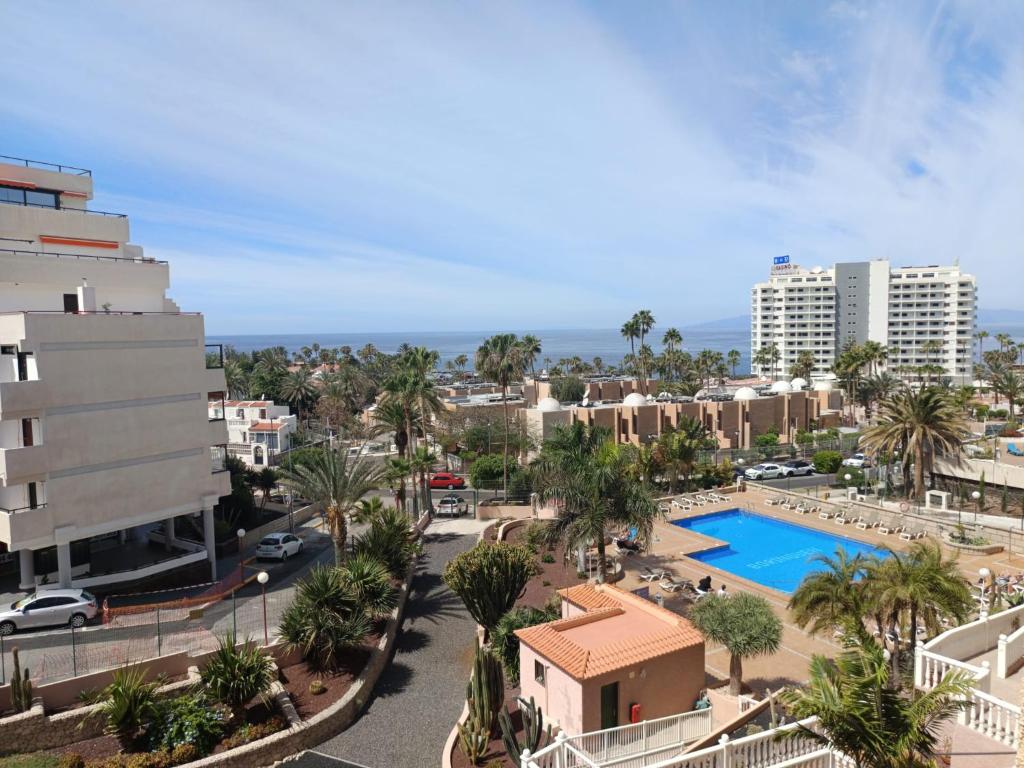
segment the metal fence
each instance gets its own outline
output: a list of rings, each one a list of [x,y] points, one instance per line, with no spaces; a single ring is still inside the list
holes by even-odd
[[[206,603],[140,607],[137,611],[113,616],[105,623],[80,629],[67,628],[29,634],[0,637],[0,685],[9,681],[13,671],[12,649],[18,648],[21,669],[29,669],[33,681],[44,683],[112,668],[167,654],[186,652],[193,655],[215,650],[220,639],[231,631],[240,639],[250,638],[260,643],[274,637],[282,616],[292,599],[293,589],[287,588],[266,593],[265,597],[250,587],[241,593],[212,597]]]

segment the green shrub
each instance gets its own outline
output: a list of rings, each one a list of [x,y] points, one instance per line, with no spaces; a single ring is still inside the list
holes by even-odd
[[[244,720],[244,706],[254,698],[265,699],[276,677],[273,661],[251,639],[239,646],[232,631],[219,641],[218,649],[201,670],[200,675],[203,684],[213,698],[229,707],[236,718]]]
[[[519,680],[519,656],[520,642],[514,631],[557,619],[561,612],[552,608],[538,609],[531,607],[519,607],[511,610],[502,616],[490,637],[492,649],[501,661],[507,678],[514,683]]]
[[[480,542],[473,548],[460,554],[448,562],[443,573],[444,583],[462,599],[472,617],[488,630],[493,629],[502,615],[511,609],[529,580],[537,571],[533,553],[526,547],[499,542],[492,544]]]
[[[166,751],[161,750],[153,752],[121,753],[108,757],[102,760],[88,763],[89,768],[170,768],[173,764],[171,755]]]
[[[488,489],[497,489],[502,487],[503,479],[503,456],[499,454],[490,454],[478,457],[471,466],[468,473],[470,481],[475,488]],[[510,478],[513,471],[514,463],[510,461],[509,466]]]
[[[842,455],[837,451],[825,450],[816,452],[812,458],[812,462],[816,472],[823,474],[827,474],[836,473],[842,464]]]
[[[101,691],[98,698],[99,708],[92,716],[99,717],[106,721],[105,732],[117,736],[123,750],[128,751],[157,714],[157,702],[156,691],[160,683],[146,681],[146,669],[139,666],[125,666],[115,671],[112,682]]]
[[[345,650],[359,645],[370,630],[370,620],[351,584],[343,577],[340,569],[319,565],[297,584],[295,598],[285,611],[280,624],[280,633],[287,643],[300,651],[307,662],[317,669],[329,669],[335,666],[338,655]]]
[[[170,761],[173,766],[181,765],[195,761],[204,756],[207,752],[201,752],[194,744],[188,743],[182,743],[175,747],[170,753]]]
[[[367,554],[384,564],[390,574],[397,579],[404,579],[409,567],[419,550],[419,544],[409,524],[409,517],[395,507],[386,507],[372,523],[367,531],[355,539],[354,555]]]
[[[576,376],[563,376],[552,378],[550,382],[550,396],[560,402],[577,402],[581,401],[586,393],[586,386],[582,379]]]
[[[341,567],[342,575],[354,592],[359,603],[371,618],[387,616],[397,603],[396,591],[392,585],[387,567],[378,559],[365,551],[360,551],[344,563]]]
[[[547,528],[547,524],[539,521],[532,521],[526,529],[524,537],[524,543],[532,552],[537,553],[546,542]]]
[[[550,553],[543,553],[545,554],[541,557],[541,561],[546,564],[552,564],[556,562],[554,555]]]
[[[81,754],[75,753],[65,753],[60,756],[57,762],[57,768],[85,768],[85,761]]]
[[[222,710],[211,705],[204,692],[199,691],[159,702],[156,715],[147,732],[147,739],[151,749],[175,750],[180,746],[186,745],[194,747],[200,755],[208,754],[220,739],[224,730],[224,714]]]
[[[229,737],[223,741],[223,745],[226,749],[230,749],[265,738],[286,728],[286,723],[281,717],[275,716],[262,723],[256,724],[244,724]]]

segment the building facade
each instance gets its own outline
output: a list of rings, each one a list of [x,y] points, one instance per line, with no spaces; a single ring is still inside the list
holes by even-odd
[[[144,539],[162,522],[166,545],[181,555],[162,564],[156,572],[207,558],[214,566],[213,507],[231,488],[224,466],[227,438],[225,423],[208,415],[207,402],[222,398],[225,387],[220,349],[205,346],[203,317],[197,313],[183,312],[166,294],[170,282],[168,264],[145,257],[141,248],[131,243],[127,216],[89,210],[94,184],[89,170],[0,158],[0,545],[19,560],[21,586],[28,589],[39,583],[81,587],[136,579],[140,573],[107,571],[98,576],[93,544],[98,541]],[[183,516],[193,517],[206,542],[191,546],[175,538],[174,519]],[[154,573],[152,564],[141,575]]]
[[[814,355],[813,376],[828,373],[845,344],[874,341],[889,349],[888,369],[899,373],[928,365],[937,367],[955,383],[968,383],[972,378],[971,348],[976,316],[976,279],[955,266],[904,267],[894,268],[885,260],[835,264],[830,270],[816,267],[808,271],[788,262],[775,265],[768,281],[754,285],[751,295],[751,355],[774,343],[780,356],[776,365],[761,372],[788,377],[801,352],[808,351]]]
[[[297,429],[297,417],[290,414],[288,406],[277,405],[272,401],[215,400],[209,403],[209,417],[226,419],[228,434],[227,454],[240,459],[249,467],[258,469],[274,464],[273,456],[289,449],[291,436]]]

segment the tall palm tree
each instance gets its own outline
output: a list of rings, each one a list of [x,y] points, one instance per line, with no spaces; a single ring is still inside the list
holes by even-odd
[[[733,349],[727,353],[726,358],[731,371],[731,378],[736,379],[736,370],[742,359],[741,351]]]
[[[247,375],[241,364],[236,360],[227,360],[224,365],[225,380],[228,391],[229,398],[236,399],[245,399],[249,394],[249,380]]]
[[[525,334],[520,341],[522,349],[524,368],[529,368],[531,375],[535,375],[535,362],[542,351],[541,339],[531,334]]]
[[[508,465],[510,422],[508,407],[508,390],[511,383],[522,379],[525,367],[522,347],[515,334],[506,333],[495,335],[485,340],[475,354],[475,369],[485,377],[494,380],[501,388],[504,424],[503,469],[503,496],[508,499]]]
[[[863,444],[871,454],[904,455],[904,477],[909,475],[909,462],[912,457],[914,466],[914,498],[923,498],[925,487],[924,472],[938,453],[958,459],[962,450],[961,441],[968,431],[967,425],[948,392],[933,386],[926,386],[916,392],[908,389],[897,393],[880,403],[878,423],[864,431]]]
[[[640,336],[639,324],[635,314],[631,319],[623,324],[620,331],[623,338],[628,339],[630,346],[630,354],[635,356],[635,342]]]
[[[430,381],[415,368],[403,366],[385,380],[383,387],[384,395],[381,402],[391,402],[401,408],[404,415],[409,448],[414,450],[417,442],[417,425],[425,428],[426,416],[420,409],[420,403],[423,398],[429,398],[434,402],[438,402],[436,390]]]
[[[824,567],[808,574],[791,596],[788,607],[792,612],[796,624],[803,629],[809,626],[808,632],[813,635],[823,631],[829,631],[838,626],[847,626],[850,621],[859,621],[864,612],[863,584],[859,579],[865,574],[866,562],[861,555],[850,556],[842,547],[837,547],[834,557],[818,553],[810,561],[819,563]]]
[[[296,409],[300,422],[303,421],[304,407],[316,398],[319,392],[315,384],[309,367],[303,366],[286,374],[281,384],[280,394],[284,401]]]
[[[671,328],[667,329],[662,338],[662,343],[667,351],[675,351],[681,347],[683,338],[679,330],[672,326]]]
[[[384,477],[383,468],[360,457],[350,459],[346,449],[323,449],[302,463],[281,471],[283,483],[295,489],[300,495],[322,505],[333,539],[336,564],[340,565],[345,560],[345,548],[349,515],[363,496],[381,485]]]
[[[261,491],[261,495],[260,512],[264,511],[265,507],[270,495],[276,487],[278,483],[278,476],[274,469],[270,467],[265,467],[256,473],[253,479],[253,487]]]
[[[1004,366],[991,368],[989,379],[993,391],[1005,397],[1008,405],[1010,420],[1015,417],[1015,405],[1024,393],[1024,379],[1012,368]]]
[[[385,475],[385,479],[389,485],[395,492],[396,503],[399,509],[406,512],[406,478],[412,476],[412,470],[410,461],[405,458],[398,458],[396,459],[389,459],[384,471]]]
[[[983,346],[984,340],[990,336],[989,332],[984,330],[980,330],[974,334],[974,338],[978,340],[978,360],[984,360],[984,351]]]
[[[814,656],[810,665],[810,680],[806,684],[786,689],[782,695],[782,701],[795,720],[817,717],[815,728],[798,727],[787,734],[790,738],[809,738],[846,756],[859,768],[919,768],[935,764],[942,725],[969,704],[964,699],[974,685],[968,673],[959,670],[948,672],[937,685],[927,692],[901,691],[888,670],[882,648],[869,638],[849,647],[834,661],[822,656]]]
[[[642,309],[637,312],[634,316],[639,337],[639,341],[641,352],[643,352],[646,336],[652,329],[656,322],[650,310]],[[648,366],[651,359],[654,359],[652,354],[646,358],[641,355],[638,359],[640,364],[641,393],[645,395],[648,394],[647,378],[649,371]]]
[[[801,350],[797,355],[794,363],[790,368],[790,374],[794,377],[809,379],[816,365],[816,360],[813,351],[809,350]]]
[[[414,481],[415,487],[413,508],[414,516],[418,518],[417,497],[422,501],[424,509],[430,508],[429,492],[427,485],[427,476],[431,471],[437,459],[436,455],[424,444],[416,448],[410,459],[410,467]]]
[[[642,484],[631,474],[627,453],[621,446],[615,445],[608,429],[575,423],[569,426],[556,428],[556,434],[543,446],[541,455],[534,464],[535,487],[541,500],[558,505],[559,515],[548,524],[547,533],[550,542],[562,541],[569,551],[595,545],[598,553],[598,581],[604,582],[607,578],[605,532],[611,525],[635,529],[634,540],[643,547],[650,543],[654,521],[661,515],[657,506]]]
[[[405,458],[409,447],[409,432],[419,424],[418,409],[408,412],[402,401],[395,397],[384,397],[377,404],[373,411],[374,428],[372,434],[378,435],[388,431],[394,434],[395,444],[400,457]]]

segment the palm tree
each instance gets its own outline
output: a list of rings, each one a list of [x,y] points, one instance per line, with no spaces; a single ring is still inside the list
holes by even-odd
[[[413,510],[414,515],[418,520],[417,496],[421,499],[425,510],[431,506],[427,486],[427,476],[431,471],[437,458],[435,454],[424,444],[416,448],[410,459],[410,464],[415,486]]]
[[[804,685],[787,689],[782,693],[782,701],[795,720],[817,717],[815,729],[800,726],[789,732],[789,738],[808,738],[846,756],[859,768],[914,768],[936,764],[941,726],[969,703],[964,699],[974,685],[968,673],[958,670],[946,673],[938,684],[927,692],[903,691],[893,683],[881,647],[869,638],[847,648],[835,661],[815,655],[810,663],[810,681]]]
[[[640,334],[639,324],[635,314],[631,319],[623,324],[620,331],[623,338],[628,339],[630,346],[630,354],[635,356],[635,340],[639,338]]]
[[[690,417],[682,417],[676,429],[665,431],[658,440],[656,451],[661,462],[669,472],[669,493],[676,493],[678,489],[678,479],[681,474],[684,481],[684,488],[688,487],[690,476],[696,463],[699,451],[707,444],[707,431],[702,423]]]
[[[795,362],[790,368],[790,374],[794,377],[809,379],[816,365],[814,354],[811,350],[801,350],[797,355]]]
[[[736,370],[742,359],[741,351],[733,349],[727,353],[726,358],[731,370],[731,378],[736,379]]]
[[[226,385],[229,397],[233,399],[243,399],[248,396],[249,390],[249,382],[247,374],[237,360],[227,360],[224,365],[224,370]]]
[[[364,524],[368,524],[379,518],[384,510],[384,502],[380,496],[373,496],[361,500],[356,504],[352,514],[352,521]]]
[[[285,373],[287,369],[287,361],[284,355],[273,349],[269,349],[259,353],[259,357],[254,366],[254,371],[269,377],[273,377]]]
[[[939,453],[958,458],[962,450],[961,441],[967,433],[967,425],[948,392],[933,386],[927,386],[917,391],[903,390],[880,403],[878,424],[867,429],[862,439],[867,451],[874,454],[904,455],[904,477],[908,476],[910,458],[914,464],[914,497],[920,499],[925,492],[924,477],[926,466],[930,467],[934,457]]]
[[[418,411],[408,412],[404,404],[395,397],[384,397],[377,404],[373,411],[373,417],[374,425],[373,434],[381,434],[385,432],[390,432],[394,434],[395,444],[400,457],[405,458],[408,450],[410,430],[415,428],[419,423]]]
[[[809,633],[813,635],[823,631],[829,631],[838,626],[847,626],[850,621],[859,621],[864,612],[863,584],[857,580],[865,574],[866,563],[862,555],[851,556],[841,547],[837,547],[833,557],[820,553],[811,558],[811,562],[819,563],[824,567],[808,574],[793,593],[788,604],[797,625],[803,629],[810,625]]]
[[[397,405],[403,412],[406,433],[409,447],[414,450],[416,445],[417,426],[425,426],[426,416],[419,408],[422,397],[432,398],[432,401],[437,402],[437,394],[431,382],[423,375],[411,367],[403,367],[385,380],[383,387],[384,394],[381,403],[390,402],[393,408]]]
[[[535,370],[534,365],[537,358],[542,352],[541,340],[537,337],[530,334],[525,334],[520,341],[522,348],[522,352],[524,368],[529,367],[531,375],[535,375]]]
[[[662,338],[662,343],[667,351],[673,352],[680,348],[682,344],[683,338],[678,329],[674,327],[667,329]]]
[[[253,482],[253,486],[262,492],[260,511],[263,512],[267,501],[271,493],[276,488],[278,481],[277,474],[274,469],[268,466],[256,473]]]
[[[405,480],[412,475],[412,471],[410,461],[404,458],[390,459],[385,469],[385,479],[388,483],[390,487],[396,491],[396,504],[404,513],[406,509],[406,489]]]
[[[1007,399],[1010,420],[1015,417],[1015,404],[1024,393],[1024,379],[1011,367],[997,367],[992,369],[989,378],[990,383],[993,390]]]
[[[560,541],[570,551],[596,545],[598,558],[598,581],[603,582],[607,578],[605,532],[612,525],[635,529],[634,540],[643,547],[650,541],[654,522],[660,514],[656,505],[641,483],[631,474],[626,450],[614,444],[607,429],[576,423],[559,428],[542,448],[541,456],[534,464],[534,486],[542,502],[551,502],[559,507],[559,515],[547,525],[547,537],[552,543]]]
[[[509,416],[508,405],[508,388],[511,383],[522,379],[525,366],[522,347],[515,334],[496,334],[485,340],[476,352],[475,369],[485,377],[494,380],[501,388],[504,422],[503,471],[503,495],[507,499],[508,491]]]
[[[303,421],[303,410],[305,405],[316,398],[318,390],[314,383],[311,371],[307,366],[303,366],[286,374],[281,384],[280,394],[284,401],[296,409],[300,422]]]
[[[782,623],[766,599],[748,592],[740,592],[731,596],[708,595],[696,603],[690,611],[689,618],[708,640],[724,645],[730,654],[730,694],[737,697],[742,691],[742,659],[775,653],[780,646],[782,634]]]
[[[989,332],[984,330],[980,330],[974,334],[974,338],[978,340],[978,360],[984,360],[984,353],[983,344],[984,340],[990,336]]]
[[[646,336],[651,330],[656,322],[650,310],[643,309],[638,311],[634,316],[638,333],[641,352],[644,350]],[[645,395],[648,394],[647,380],[648,372],[648,365],[653,356],[653,352],[646,359],[643,355],[639,358],[640,366],[641,393]]]
[[[345,560],[345,546],[347,535],[348,516],[362,497],[379,486],[383,480],[384,473],[382,468],[359,457],[350,460],[347,450],[324,449],[314,454],[308,461],[282,471],[282,482],[297,490],[302,496],[321,505],[325,513],[334,543],[336,564],[340,565]]]

